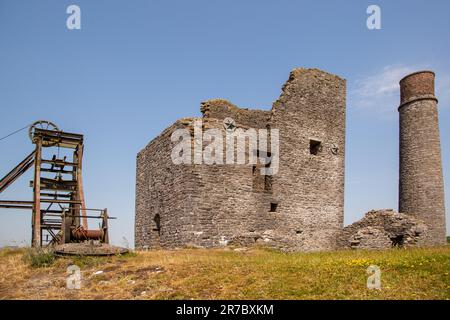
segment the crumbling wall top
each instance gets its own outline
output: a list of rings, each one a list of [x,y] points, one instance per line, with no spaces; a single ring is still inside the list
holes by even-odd
[[[228,101],[224,99],[210,99],[212,100],[202,101],[200,109],[202,113],[204,118],[211,119],[217,119],[221,120],[229,117],[235,120],[237,124],[245,125],[245,127],[260,128],[265,128],[267,124],[270,117],[270,111],[260,110],[255,110],[244,108],[240,108]]]
[[[273,104],[272,112],[273,112],[286,102],[290,100],[293,96],[301,96],[301,98],[305,95],[312,93],[320,96],[327,97],[328,95],[322,93],[325,91],[338,91],[342,88],[345,88],[346,80],[338,76],[321,70],[316,68],[296,68],[291,71],[288,79],[282,87],[282,91],[278,99]]]
[[[345,81],[346,80],[334,74],[315,68],[295,68],[290,72],[290,76],[289,79],[291,80],[302,76],[306,74],[313,77],[320,78],[333,78],[337,80]]]

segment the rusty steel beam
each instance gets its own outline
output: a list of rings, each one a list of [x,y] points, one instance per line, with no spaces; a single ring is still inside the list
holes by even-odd
[[[34,164],[34,159],[35,151],[31,153],[20,163],[3,178],[0,181],[0,193],[3,191],[10,185],[15,181]]]
[[[104,243],[109,244],[109,230],[108,221],[109,217],[107,212],[107,208],[105,208],[102,214],[103,221],[102,222],[102,229],[104,233],[104,237],[103,239]]]
[[[9,204],[26,205],[32,205],[33,203],[33,201],[29,201],[13,200],[0,200],[0,204]]]
[[[11,209],[15,209],[28,210],[32,210],[33,208],[33,206],[29,206],[15,205],[0,205],[0,208]]]
[[[60,160],[56,159],[57,160],[47,159],[41,159],[41,163],[57,165],[62,166],[66,166],[77,167],[78,164],[77,163]]]
[[[59,224],[55,225],[57,224],[53,225],[43,225],[41,226],[41,230],[45,230],[54,229],[56,230],[61,229],[61,225]]]
[[[53,238],[49,243],[65,243],[73,241],[97,240],[108,243],[108,219],[116,219],[107,215],[106,209],[86,209],[84,191],[82,180],[83,148],[83,135],[63,132],[58,129],[54,130],[40,129],[34,126],[34,130],[30,136],[35,147],[35,151],[30,154],[0,181],[0,192],[5,189],[34,164],[34,178],[30,186],[33,187],[33,201],[18,201],[0,200],[0,208],[32,209],[32,246],[41,246],[48,243],[49,237]],[[73,149],[73,158],[66,162],[66,157],[58,160],[56,154],[50,159],[43,159],[43,149],[52,147]],[[102,219],[100,230],[88,230],[88,218]],[[99,216],[87,215],[87,211],[101,212]],[[56,178],[50,178],[50,174],[54,174]],[[63,174],[68,176],[63,180]],[[52,231],[60,229],[58,233]],[[61,207],[66,204],[67,208]],[[58,204],[60,209],[56,208]],[[48,192],[40,192],[44,190]]]
[[[86,217],[88,218],[103,219],[103,216],[95,216],[87,215]],[[68,214],[67,216],[74,217],[83,217],[85,216],[77,215],[72,215]],[[106,219],[114,220],[118,218],[116,217],[109,217],[109,215]]]
[[[78,166],[76,174],[76,178],[78,186],[78,199],[81,203],[81,210],[82,216],[84,216],[82,219],[82,224],[85,229],[88,229],[88,222],[86,216],[86,208],[85,204],[84,191],[82,181],[82,168],[83,150],[83,146],[81,143],[76,150],[78,163]]]
[[[41,189],[46,190],[54,190],[58,191],[71,192],[76,191],[77,185],[75,181],[67,180],[60,180],[45,178],[41,178],[40,183],[41,181]]]
[[[41,203],[52,203],[69,204],[81,204],[81,202],[80,201],[68,200],[49,199],[47,199],[41,198]]]
[[[41,196],[47,197],[60,198],[70,198],[71,196],[71,194],[63,194],[49,193],[45,193],[41,192]]]
[[[70,148],[75,149],[79,143],[83,143],[83,135],[63,132],[61,131],[48,130],[36,128],[34,132],[34,138],[39,139],[46,143],[46,145],[57,145],[64,148]]]
[[[58,173],[67,174],[71,174],[74,172],[71,170],[62,170],[61,168],[61,170],[45,168],[41,168],[41,172]]]
[[[33,207],[32,228],[33,232],[32,239],[32,246],[42,246],[41,235],[41,204],[40,200],[41,184],[41,174],[40,170],[41,166],[42,150],[42,140],[38,139],[35,143],[36,144],[35,159],[35,167],[33,189],[34,194],[33,195],[33,200],[34,204]]]
[[[0,208],[22,209],[33,209],[33,202],[31,201],[20,201],[4,200],[0,200]]]

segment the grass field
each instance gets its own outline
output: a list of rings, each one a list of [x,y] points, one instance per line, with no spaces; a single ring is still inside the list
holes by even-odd
[[[44,259],[40,267],[30,265],[30,259],[26,260],[27,249],[3,249],[0,253],[0,299],[450,299],[450,246],[434,248],[412,249],[394,249],[387,251],[346,251],[311,253],[285,253],[264,249],[210,250],[196,249],[138,252],[116,257],[102,258],[97,257]],[[66,267],[76,263],[81,269],[82,281],[80,290],[66,290]],[[366,270],[371,263],[381,267],[381,290],[369,290],[366,286],[367,277]]]

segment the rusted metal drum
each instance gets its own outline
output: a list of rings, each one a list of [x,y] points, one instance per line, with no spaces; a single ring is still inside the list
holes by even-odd
[[[72,230],[72,239],[77,241],[94,240],[102,240],[104,235],[104,234],[103,230],[87,230],[81,227],[77,228]]]

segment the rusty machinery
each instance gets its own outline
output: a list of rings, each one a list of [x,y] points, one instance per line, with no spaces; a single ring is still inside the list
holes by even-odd
[[[20,201],[0,200],[0,208],[32,209],[32,246],[41,246],[95,240],[104,243],[109,243],[108,230],[108,219],[114,219],[108,216],[107,209],[86,209],[82,180],[83,135],[60,131],[56,125],[48,121],[38,121],[29,126],[29,136],[36,149],[32,152],[0,181],[0,194],[24,173],[34,165],[34,179],[29,183],[33,189],[33,201]],[[101,223],[98,230],[89,230],[88,225],[88,218],[100,219]],[[49,157],[43,156],[44,151],[54,155]],[[64,156],[59,154],[66,152]]]

